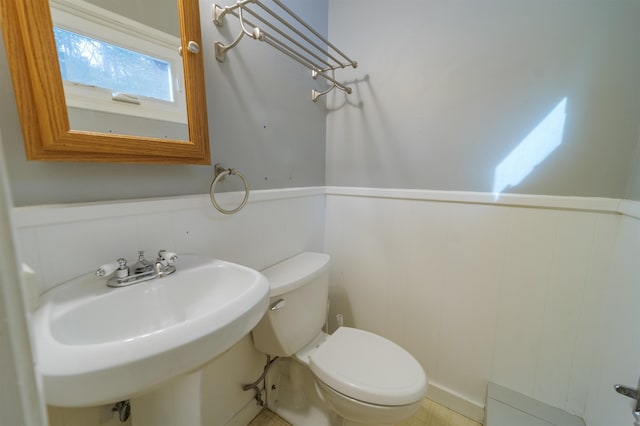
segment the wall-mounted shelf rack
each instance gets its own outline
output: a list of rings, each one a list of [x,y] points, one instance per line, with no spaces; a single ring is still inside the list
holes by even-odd
[[[323,91],[312,90],[312,99],[315,103],[318,98],[337,88],[350,94],[352,89],[334,79],[334,70],[350,67],[357,68],[357,62],[352,60],[309,25],[279,0],[270,0],[277,6],[277,10],[273,10],[258,0],[239,0],[235,4],[224,7],[213,4],[213,21],[218,26],[223,26],[226,14],[233,15],[239,19],[241,31],[237,37],[230,43],[225,45],[220,42],[215,43],[215,52],[217,61],[224,62],[227,51],[235,47],[245,35],[255,40],[264,42],[309,69],[314,79],[321,77],[330,83],[329,88]]]

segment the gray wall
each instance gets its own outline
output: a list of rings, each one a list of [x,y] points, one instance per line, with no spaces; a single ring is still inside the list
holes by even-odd
[[[235,18],[229,18],[228,25],[220,29],[211,22],[211,3],[207,1],[200,2],[212,160],[235,168],[247,176],[252,189],[324,185],[325,109],[323,103],[314,104],[310,99],[310,90],[318,85],[304,68],[263,44],[247,39],[230,52],[224,65],[214,59],[213,46],[216,40],[230,41],[238,32]],[[213,175],[213,166],[149,165],[38,162],[26,160],[19,121],[3,44],[0,49],[0,125],[14,201],[16,206],[154,197],[207,193]],[[295,10],[322,32],[327,28],[327,1],[305,0],[295,3]],[[242,187],[237,180],[229,179],[219,190],[238,190]]]
[[[627,198],[632,199],[630,200],[640,201],[640,140],[636,150],[635,159],[635,163],[630,176],[628,187]]]
[[[180,38],[180,28],[178,20],[177,0],[85,0],[87,2],[142,23]]]
[[[438,1],[410,0],[394,10],[381,0],[329,0],[330,39],[360,62],[357,70],[337,72],[338,80],[354,80],[354,94],[348,97],[337,91],[328,97],[326,120],[326,185],[393,187],[492,192],[496,167],[535,128],[561,99],[567,98],[566,119],[562,143],[518,185],[504,189],[511,192],[563,195],[640,198],[640,161],[637,154],[640,107],[640,25],[640,3],[634,0],[569,0],[563,1],[487,0],[481,4],[470,0]],[[211,2],[201,2],[212,158],[247,175],[254,189],[325,184],[325,106],[308,101],[314,83],[303,68],[258,42],[243,40],[222,65],[213,58],[213,43],[221,38],[229,42],[236,34],[237,25],[216,29],[210,20]],[[3,50],[0,54],[0,118],[13,194],[17,205],[165,196],[207,192],[213,167],[26,162]],[[290,4],[317,28],[327,28],[326,2],[307,0]],[[230,181],[221,191],[239,189],[238,182]]]
[[[327,185],[390,187],[493,192],[495,169],[562,100],[566,98],[566,120],[561,144],[519,184],[505,189],[509,192],[622,198],[627,195],[638,138],[640,117],[640,2],[634,0],[542,0],[538,1],[522,0],[410,0],[395,8],[382,0],[329,0],[329,36],[358,58],[359,67],[343,79],[356,81],[353,95],[347,97],[340,92],[330,98],[327,125]]]

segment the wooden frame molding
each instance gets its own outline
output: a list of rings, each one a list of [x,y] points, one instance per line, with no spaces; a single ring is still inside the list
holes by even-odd
[[[178,8],[181,27],[181,38],[185,83],[188,122],[189,126],[189,141],[174,140],[71,130],[69,123],[53,33],[53,28],[48,0],[0,0],[0,18],[28,160],[103,162],[140,163],[211,164],[209,142],[203,60],[202,53],[193,54],[187,51],[188,41],[194,41],[201,45],[200,21],[198,0],[178,0]]]

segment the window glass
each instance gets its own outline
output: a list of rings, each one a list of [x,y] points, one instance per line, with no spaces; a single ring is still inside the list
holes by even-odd
[[[94,86],[132,95],[147,97],[172,102],[173,96],[171,70],[171,63],[111,44],[100,40],[55,27],[54,32],[62,76],[63,80],[90,86]]]

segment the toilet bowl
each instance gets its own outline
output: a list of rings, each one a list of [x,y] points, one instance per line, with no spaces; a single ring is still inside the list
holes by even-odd
[[[290,357],[311,370],[319,396],[326,405],[350,424],[380,425],[397,423],[409,417],[417,410],[426,391],[427,381],[424,371],[418,362],[406,351],[395,343],[373,333],[349,327],[340,327],[331,336],[321,331],[325,321],[328,296],[328,270],[330,257],[326,254],[305,252],[262,271],[271,283],[270,305],[269,310],[252,332],[254,345],[259,351],[273,356]]]
[[[390,406],[369,404],[349,397],[340,393],[320,382],[316,382],[318,387],[319,392],[323,395],[325,402],[337,413],[344,419],[349,421],[350,425],[366,425],[370,426],[374,424],[379,426],[392,425],[407,419],[413,415],[420,406],[420,401],[415,402],[407,405],[397,406]]]

